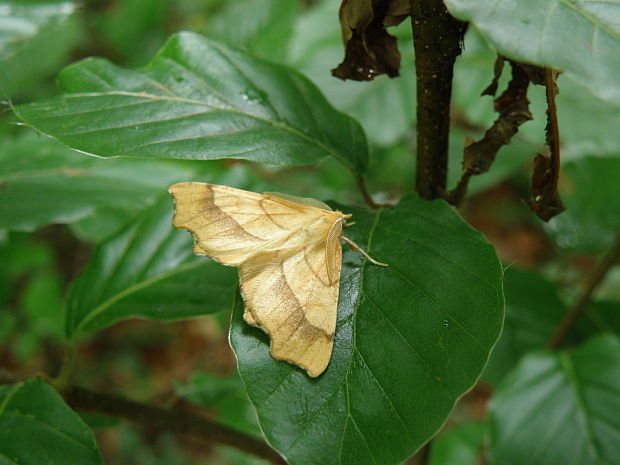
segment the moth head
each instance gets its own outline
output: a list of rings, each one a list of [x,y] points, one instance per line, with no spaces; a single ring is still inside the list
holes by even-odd
[[[347,220],[351,218],[354,215],[350,214],[343,214],[340,212],[338,212],[342,214],[341,220],[343,224],[343,227],[351,226],[356,223],[354,222],[347,222]]]

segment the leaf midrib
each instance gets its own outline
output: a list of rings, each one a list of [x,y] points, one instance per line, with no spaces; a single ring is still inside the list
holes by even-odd
[[[606,24],[596,17],[587,12],[583,9],[577,7],[577,4],[574,4],[566,0],[555,0],[560,4],[574,11],[581,16],[590,22],[594,27],[599,29],[620,43],[620,36],[614,30],[609,28]],[[620,7],[620,4],[616,3],[611,4]]]
[[[594,454],[594,458],[597,463],[605,463],[602,458],[595,437],[592,427],[581,384],[578,377],[573,363],[570,354],[565,352],[559,356],[560,362],[567,379],[573,391],[578,414],[582,419],[585,432],[585,438],[589,446],[589,451]]]
[[[66,432],[55,426],[44,421],[38,417],[29,413],[25,413],[19,410],[14,410],[9,413],[40,425],[46,429],[58,434],[66,438],[72,442],[77,444],[90,452],[96,452],[96,448],[91,444],[84,444],[81,440],[77,438],[72,436]]]
[[[356,318],[357,310],[362,299],[359,297],[355,303],[352,315],[352,346],[347,365],[343,378],[326,398],[321,406],[316,411],[307,423],[305,428],[301,430],[284,453],[288,454],[299,442],[305,433],[315,421],[317,417],[330,402],[341,387],[348,382],[348,376],[353,357],[356,349],[355,345],[356,335]],[[370,253],[372,238],[381,214],[383,210],[379,210],[376,215],[374,222],[369,233],[367,247],[367,253]],[[359,271],[360,279],[360,293],[357,295],[361,297],[361,291],[363,284],[363,271],[366,265],[367,261],[364,257]],[[350,407],[347,405],[347,415],[350,415]],[[346,430],[346,421],[343,430],[343,438]],[[348,393],[346,390],[345,394],[348,398]],[[338,457],[339,463],[342,457]],[[341,443],[342,446],[342,438]]]
[[[348,377],[351,371],[351,366],[354,355],[357,350],[357,316],[358,310],[364,295],[364,271],[367,264],[368,260],[364,258],[359,273],[360,278],[359,285],[358,299],[355,304],[353,313],[352,330],[352,346],[345,374],[342,381],[339,386],[332,395],[334,395],[343,383],[345,387],[346,411],[347,415],[340,441],[339,450],[338,463],[342,465],[342,456],[344,440],[345,435],[349,418],[355,423],[356,428],[366,443],[366,441],[354,420],[350,406],[349,399],[349,382]],[[379,209],[376,214],[375,218],[368,235],[368,240],[366,248],[366,253],[371,254],[372,240],[375,232],[383,209]],[[374,462],[376,463],[375,457],[371,454]]]
[[[0,405],[0,415],[1,415],[5,412],[6,408],[10,401],[14,396],[20,388],[24,387],[24,383],[22,382],[23,383],[18,383],[13,386],[6,395],[3,401]]]
[[[160,96],[146,92],[116,91],[108,91],[106,92],[86,92],[67,94],[58,99],[86,98],[91,98],[112,96],[123,96],[140,98],[151,101],[178,102],[194,105],[205,106],[217,111],[232,113],[251,118],[264,124],[272,126],[309,142],[328,154],[333,156],[351,170],[354,169],[350,162],[336,151],[319,140],[309,136],[294,127],[247,112],[231,106],[230,107],[218,106],[208,102],[176,96]],[[115,127],[117,129],[149,123],[149,120],[144,122],[129,124],[123,126]],[[64,117],[72,117],[73,113],[68,113],[61,116]],[[114,109],[122,109],[125,105],[119,105]],[[135,105],[135,102],[130,105]]]

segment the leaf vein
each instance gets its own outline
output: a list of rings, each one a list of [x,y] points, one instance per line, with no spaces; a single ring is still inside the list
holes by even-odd
[[[387,401],[391,408],[396,414],[404,429],[412,440],[414,439],[414,435],[408,426],[405,422],[404,419],[385,390],[382,385],[372,371],[365,359],[362,355],[359,349],[357,352],[363,365],[366,367],[371,377]]]
[[[393,266],[390,266],[388,269],[412,287],[417,289],[430,303],[433,307],[444,315],[457,325],[457,326],[475,342],[479,345],[481,349],[485,352],[484,346],[479,339],[475,336],[468,330],[446,310],[439,305],[437,301],[429,294],[419,286],[407,278],[406,275],[399,271]]]
[[[577,407],[577,414],[581,417],[585,431],[585,438],[589,445],[589,450],[596,462],[602,462],[602,458],[599,449],[589,416],[587,412],[586,403],[582,387],[569,354],[565,353],[560,355],[560,361],[568,380],[572,386],[572,390],[574,395]]]
[[[384,230],[392,234],[397,235],[403,238],[408,241],[419,245],[429,250],[447,262],[459,268],[475,277],[479,279],[493,289],[497,293],[499,290],[496,286],[486,279],[478,274],[466,268],[458,262],[442,254],[437,250],[411,237],[405,235],[399,232],[383,226],[382,227]]]
[[[439,385],[443,387],[448,394],[451,400],[457,396],[454,396],[445,384],[441,382],[441,378],[436,375],[428,364],[428,363],[422,356],[410,343],[401,332],[373,300],[367,295],[366,296],[368,300],[375,308],[378,312],[390,325],[393,329],[395,333],[399,336],[410,350],[422,363],[422,364],[426,369],[428,373]]]
[[[375,464],[378,464],[377,460],[373,453],[372,449],[371,449],[365,436],[357,424],[352,414],[349,414],[348,417],[350,418],[353,425],[357,431],[368,451]]]

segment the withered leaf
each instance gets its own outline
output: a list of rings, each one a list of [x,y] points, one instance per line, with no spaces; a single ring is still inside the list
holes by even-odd
[[[565,208],[562,202],[554,182],[553,166],[551,158],[545,156],[541,154],[537,154],[535,158],[531,183],[531,199],[527,201],[529,208],[540,218],[545,221],[548,221],[555,216],[565,210]]]
[[[382,74],[386,74],[391,77],[399,76],[400,58],[396,37],[387,33],[386,28],[401,23],[409,14],[409,0],[343,0],[341,5],[339,14],[343,40],[345,47],[345,56],[343,62],[332,70],[332,75],[344,80],[349,79],[361,81],[369,81]]]

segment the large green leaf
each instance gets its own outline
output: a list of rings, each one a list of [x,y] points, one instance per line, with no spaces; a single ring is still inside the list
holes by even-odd
[[[333,351],[329,367],[318,378],[312,379],[302,370],[270,357],[267,335],[243,321],[240,301],[235,307],[231,330],[231,342],[237,356],[240,373],[267,439],[292,464],[392,464],[401,462],[431,437],[443,423],[457,400],[477,379],[500,332],[503,317],[502,270],[494,250],[481,234],[462,221],[448,205],[441,201],[427,202],[410,194],[393,208],[376,211],[339,207],[343,211],[354,215],[356,225],[346,230],[346,235],[368,250],[375,258],[390,264],[387,268],[371,265],[359,254],[348,249],[344,251],[337,324]]]
[[[347,167],[360,172],[365,169],[368,149],[362,129],[353,119],[333,109],[314,85],[294,70],[257,59],[199,35],[186,32],[173,36],[145,69],[133,71],[120,68],[103,59],[87,59],[65,69],[59,77],[64,94],[51,100],[19,106],[15,110],[26,123],[76,149],[101,156],[161,157],[191,159],[240,158],[270,164],[313,164],[330,155],[342,161]]]
[[[0,98],[17,97],[29,90],[42,77],[62,65],[71,47],[76,43],[78,36],[75,18],[76,5],[73,1],[51,0],[1,0],[0,5]]]
[[[555,285],[538,274],[513,267],[509,267],[506,271],[504,277],[504,290],[506,305],[506,317],[501,337],[494,349],[488,364],[483,375],[483,380],[495,385],[514,367],[523,354],[532,350],[543,349],[566,312],[566,306],[559,298]]]
[[[591,340],[576,350],[557,353],[537,353],[525,357],[514,371],[504,380],[491,402],[491,426],[490,463],[499,464],[560,465],[570,464],[589,465],[611,465],[620,463],[620,418],[618,414],[620,408],[620,342],[616,336],[606,335]]]
[[[91,465],[103,465],[93,433],[77,414],[69,408],[55,390],[40,379],[33,379],[22,383],[0,386],[0,464],[29,464],[64,465],[70,464]]]
[[[84,331],[98,329],[128,317],[141,317],[162,320],[180,319],[230,309],[237,278],[234,268],[223,267],[206,258],[192,255],[192,238],[187,232],[175,230],[172,226],[172,201],[167,193],[155,205],[148,209],[127,228],[98,247],[85,271],[71,286],[67,304],[66,332],[69,337],[73,337]]]
[[[135,214],[137,210],[151,204],[164,186],[188,177],[192,170],[164,160],[106,160],[89,157],[67,149],[51,139],[38,136],[33,133],[14,139],[6,139],[0,143],[0,229],[30,231],[50,223],[71,223],[91,216],[103,207],[113,207],[121,211]]]
[[[584,250],[598,252],[605,251],[613,245],[616,236],[620,230],[620,195],[618,195],[618,179],[620,179],[620,157],[610,158],[587,157],[565,164],[560,186],[560,191],[566,208],[565,212],[552,219],[548,224],[548,228],[555,237],[559,245],[568,249]]]
[[[620,84],[617,77],[620,72],[620,3],[616,0],[601,2],[570,0],[498,0],[491,2],[484,0],[446,0],[446,5],[452,14],[458,18],[472,22],[502,55],[524,62],[557,68],[564,70],[600,98],[620,104]]]
[[[595,99],[579,85],[571,75],[562,75],[558,81],[560,92],[556,99],[558,114],[563,160],[567,161],[590,155],[617,157],[620,153],[620,137],[610,137],[609,127],[620,127],[620,110],[617,104],[609,101]],[[537,85],[538,99],[534,108],[539,119],[538,128],[542,131],[544,120],[544,105],[543,89]]]

